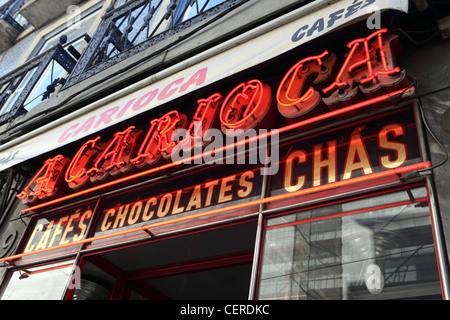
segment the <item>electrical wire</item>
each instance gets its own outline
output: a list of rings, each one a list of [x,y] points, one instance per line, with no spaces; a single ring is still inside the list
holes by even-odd
[[[448,151],[447,150],[439,140],[436,136],[433,131],[430,127],[426,119],[420,99],[420,97],[415,97],[415,102],[416,100],[421,115],[422,121],[427,131],[432,138],[444,152],[445,159],[440,163],[429,168],[423,169],[418,170],[420,171],[424,171],[433,170],[443,165],[448,161],[449,157]]]
[[[440,163],[432,166],[432,167],[424,169],[420,169],[417,171],[421,172],[431,170],[433,170],[444,165],[449,159],[449,154],[446,148],[445,147],[437,137],[433,131],[430,127],[424,113],[423,107],[420,98],[426,95],[444,90],[450,88],[448,87],[438,90],[434,90],[433,92],[425,94],[418,96],[414,96],[413,100],[414,99],[418,107],[420,113],[421,119],[425,127],[425,128],[429,134],[436,143],[442,150],[444,153],[445,159]],[[418,80],[413,76],[412,75],[408,75],[409,78],[412,79],[412,84],[413,82],[415,86],[418,84]]]
[[[449,154],[447,150],[439,140],[433,131],[430,127],[428,123],[424,113],[422,104],[420,100],[421,97],[434,93],[445,90],[450,88],[449,86],[444,88],[440,89],[418,96],[411,97],[416,101],[420,113],[422,121],[427,131],[432,138],[444,152],[445,158],[442,162],[429,168],[423,169],[419,169],[418,172],[420,172],[432,170],[442,166],[447,162],[449,158]],[[418,85],[418,81],[415,77],[411,75],[407,75],[410,81],[410,85],[406,88],[400,94],[393,96],[389,99],[392,102],[402,97],[404,93],[406,93],[409,89]]]

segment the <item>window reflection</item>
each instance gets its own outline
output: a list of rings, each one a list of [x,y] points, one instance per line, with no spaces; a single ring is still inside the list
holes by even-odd
[[[37,66],[26,73],[23,77],[19,77],[13,80],[15,83],[11,84],[8,88],[9,92],[5,92],[6,94],[1,102],[5,104],[1,105],[0,115],[10,112],[12,108],[18,99],[24,89],[25,89],[28,82],[33,76],[37,69]]]
[[[44,100],[46,99],[46,93],[50,85],[53,84],[55,80],[63,78],[63,77],[66,72],[64,68],[57,62],[55,60],[51,60],[51,61],[35,85],[33,89],[24,103],[23,106],[25,110],[30,111]]]
[[[60,41],[62,35],[66,36],[68,41],[64,45],[64,49],[72,45],[78,49],[81,43],[83,43],[83,39],[90,29],[94,23],[99,11],[100,7],[98,4],[93,10],[83,13],[83,17],[78,21],[73,21],[73,23],[68,23],[61,29],[57,29],[57,31],[45,37],[44,42],[39,50],[38,54],[44,52],[49,49],[56,46]]]
[[[9,275],[9,279],[1,293],[1,300],[58,300],[62,299],[66,287],[73,270],[73,261],[70,262],[66,261],[65,262],[20,270],[13,272]]]
[[[57,45],[61,41],[61,37],[65,36],[67,39],[66,43],[62,43],[63,48],[67,50],[70,46],[74,47],[81,55],[83,45],[85,41],[84,37],[86,36],[89,29],[93,23],[101,6],[97,5],[92,11],[83,14],[86,15],[78,21],[73,21],[73,23],[68,23],[61,29],[59,29],[54,33],[44,38],[46,39],[37,53],[38,54],[42,53]],[[58,79],[62,81],[68,76],[68,72],[58,63],[53,58],[49,64],[28,96],[23,105],[24,109],[29,112],[30,111],[48,97],[44,95],[52,92],[47,92],[48,86],[54,84],[54,81]]]
[[[269,220],[265,238],[262,267],[259,288],[259,299],[403,299],[407,298],[416,299],[441,298],[439,279],[425,188],[419,188],[331,206],[280,217]]]
[[[176,22],[182,22],[190,19],[205,11],[210,9],[225,1],[226,0],[201,0],[193,1],[183,0],[185,1],[181,1],[181,9],[183,13],[182,12],[181,20]]]

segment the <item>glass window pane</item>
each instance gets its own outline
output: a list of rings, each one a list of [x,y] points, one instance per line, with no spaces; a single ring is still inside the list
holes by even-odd
[[[21,26],[25,28],[26,28],[26,27],[28,23],[28,22],[20,13],[16,13],[13,18],[14,18],[15,21]]]
[[[225,1],[226,0],[197,0],[192,3],[192,5],[186,7],[185,12],[181,21],[185,21],[194,17],[201,13],[206,11],[212,8]]]
[[[430,299],[441,298],[439,277],[425,188],[418,188],[301,212],[269,220],[265,237],[262,266],[259,287],[259,299],[366,299]]]
[[[12,273],[1,294],[1,300],[58,300],[62,299],[66,287],[73,270],[73,262],[66,262],[32,268],[26,270],[16,271]]]
[[[64,73],[66,72],[64,68],[58,63],[54,60],[51,61],[41,76],[26,100],[23,106],[27,111],[31,111],[37,105],[43,101],[42,96],[46,91],[48,86],[52,84],[53,81],[59,78],[63,77]]]
[[[28,82],[32,77],[37,69],[37,67],[29,71],[28,72],[23,78],[17,88],[12,93],[6,101],[2,108],[0,112],[0,114],[4,114],[9,112],[14,105],[17,100],[24,89]]]
[[[97,8],[81,19],[68,22],[62,30],[53,35],[48,37],[38,53],[44,52],[52,47],[56,46],[59,42],[62,35],[67,36],[68,42],[64,45],[65,49],[76,41],[80,41],[80,39],[86,34],[93,24],[98,12],[99,7],[95,7]]]

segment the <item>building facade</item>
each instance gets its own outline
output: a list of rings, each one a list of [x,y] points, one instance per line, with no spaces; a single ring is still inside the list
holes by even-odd
[[[1,182],[0,251],[1,299],[130,300],[336,300],[449,299],[448,249],[450,244],[449,101],[450,6],[444,1],[366,0],[305,1],[231,0],[63,0],[0,1],[0,172]]]

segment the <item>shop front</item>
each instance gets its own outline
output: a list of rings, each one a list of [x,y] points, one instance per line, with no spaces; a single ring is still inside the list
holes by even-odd
[[[383,28],[346,41],[344,46],[328,48],[319,40],[308,49],[295,49],[217,81],[208,83],[210,67],[198,67],[141,91],[105,108],[72,120],[51,133],[62,147],[47,151],[35,175],[18,195],[26,207],[21,214],[31,218],[17,254],[0,259],[10,265],[10,271],[2,281],[1,299],[32,298],[81,299],[260,300],[293,299],[447,299],[447,265],[427,148],[420,109],[414,98],[415,84],[396,63],[400,48],[398,37]],[[309,32],[297,27],[293,40],[298,41]],[[160,107],[142,111],[156,101]]]

